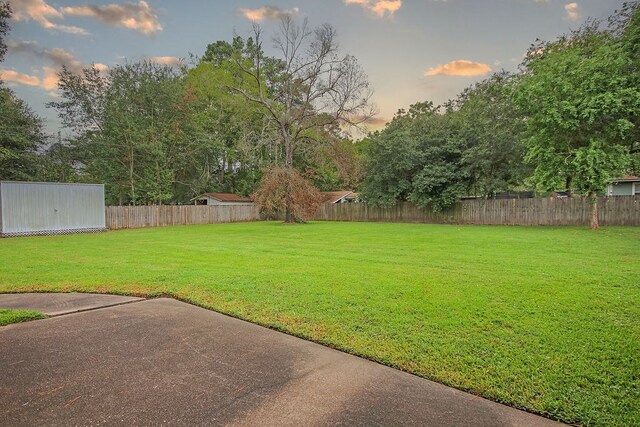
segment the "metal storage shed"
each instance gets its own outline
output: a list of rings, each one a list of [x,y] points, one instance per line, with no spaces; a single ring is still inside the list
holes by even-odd
[[[26,235],[43,235],[102,231],[106,230],[105,219],[104,185],[100,184],[77,184],[0,181],[0,237],[6,237]]]

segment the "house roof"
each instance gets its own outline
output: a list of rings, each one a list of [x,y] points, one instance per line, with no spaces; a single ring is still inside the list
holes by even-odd
[[[333,192],[321,192],[322,198],[324,203],[331,203],[329,204],[335,203],[344,198],[351,195],[354,192],[350,191],[335,191]]]
[[[614,182],[618,183],[621,182],[633,182],[640,181],[640,177],[634,176],[625,176],[621,178],[619,178],[614,180]]]
[[[212,198],[222,202],[253,202],[249,197],[241,196],[236,194],[230,193],[205,193],[192,199],[192,200],[199,199],[206,197]]]

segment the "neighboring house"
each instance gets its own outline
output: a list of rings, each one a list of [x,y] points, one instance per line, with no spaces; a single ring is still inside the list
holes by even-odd
[[[347,202],[352,203],[357,203],[361,201],[361,200],[359,197],[359,193],[356,193],[354,192],[352,193],[346,197]]]
[[[205,193],[192,199],[196,205],[206,205],[229,206],[250,206],[254,204],[252,200],[248,197],[238,195],[230,193]]]
[[[333,204],[348,203],[352,201],[348,198],[355,194],[351,191],[337,191],[333,192],[321,192],[321,193],[323,199],[323,203],[329,204]]]
[[[608,186],[607,191],[607,196],[640,196],[640,177],[634,176],[627,176],[622,178],[614,180],[612,184]]]
[[[536,197],[534,191],[504,191],[502,192],[496,192],[489,198],[498,199],[527,199]]]

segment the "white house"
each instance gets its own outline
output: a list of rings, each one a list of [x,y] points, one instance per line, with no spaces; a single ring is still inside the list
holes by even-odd
[[[627,176],[616,180],[608,186],[607,191],[607,196],[640,196],[640,177],[634,176]]]
[[[250,206],[254,205],[253,201],[248,197],[238,195],[230,193],[205,193],[192,199],[195,205],[206,205],[229,206]]]

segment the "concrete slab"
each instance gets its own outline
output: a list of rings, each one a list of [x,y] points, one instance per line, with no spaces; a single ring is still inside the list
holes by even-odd
[[[521,426],[553,426],[555,422],[471,395],[353,356],[249,323],[170,299],[155,299],[9,326],[0,328],[0,425],[100,425],[105,424],[148,425],[343,425]]]
[[[0,308],[22,309],[35,310],[43,313],[49,316],[54,316],[124,304],[131,302],[144,300],[141,298],[100,294],[76,293],[24,293],[20,294],[0,294]]]

